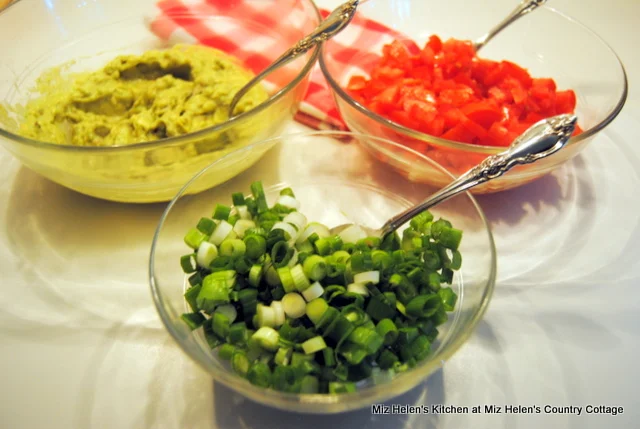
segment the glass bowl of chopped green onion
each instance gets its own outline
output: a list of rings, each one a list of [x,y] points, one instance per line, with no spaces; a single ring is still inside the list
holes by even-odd
[[[149,273],[153,298],[164,325],[185,353],[220,383],[257,402],[282,409],[308,413],[337,413],[376,404],[412,389],[443,365],[467,340],[487,309],[496,279],[496,253],[490,228],[479,206],[470,194],[461,194],[416,217],[384,240],[369,236],[357,225],[333,236],[330,228],[347,223],[377,228],[390,217],[430,195],[435,189],[428,185],[412,182],[370,152],[372,146],[410,152],[415,158],[412,169],[447,172],[425,156],[390,141],[355,133],[313,132],[265,140],[232,153],[210,165],[189,181],[169,204],[158,225],[151,249]],[[190,194],[190,188],[205,189],[200,182],[212,179],[206,172],[241,164],[254,151],[267,152],[259,163],[225,183],[198,194]]]

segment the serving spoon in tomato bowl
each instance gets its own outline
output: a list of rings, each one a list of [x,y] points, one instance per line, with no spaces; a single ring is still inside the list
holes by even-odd
[[[315,29],[286,51],[266,68],[243,86],[234,96],[228,110],[229,118],[233,117],[237,104],[251,89],[271,73],[307,52],[319,44],[333,37],[342,31],[352,21],[359,5],[367,2],[369,0],[350,0],[335,8]],[[505,18],[485,34],[472,43],[476,53],[499,33],[518,19],[532,12],[539,7],[545,4],[547,0],[522,0]]]
[[[532,163],[556,153],[564,147],[573,133],[577,123],[577,116],[569,114],[563,114],[539,121],[529,128],[517,138],[513,142],[506,150],[495,155],[490,156],[420,203],[406,210],[390,219],[381,227],[376,229],[354,224],[345,224],[334,227],[330,231],[331,235],[344,235],[350,237],[349,241],[356,241],[361,238],[376,237],[383,239],[419,214],[438,204],[474,187],[502,176],[514,166]]]

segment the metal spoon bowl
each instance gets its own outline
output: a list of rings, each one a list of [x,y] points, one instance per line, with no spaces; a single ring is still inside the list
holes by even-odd
[[[274,71],[300,56],[319,44],[333,37],[344,29],[352,20],[356,12],[358,5],[365,3],[369,0],[349,0],[338,7],[309,34],[285,52],[264,70],[253,78],[238,91],[232,100],[228,110],[229,119],[233,117],[238,102],[257,84]],[[521,17],[533,11],[543,4],[548,0],[522,0],[520,4],[504,19],[484,35],[475,41],[473,45],[476,51],[479,50],[499,33]]]
[[[337,235],[349,228],[358,227],[368,236],[383,238],[420,213],[454,196],[471,188],[501,176],[516,165],[520,165],[532,163],[556,153],[565,146],[575,129],[577,119],[575,115],[561,115],[540,121],[532,126],[515,140],[508,149],[500,153],[489,157],[419,204],[406,210],[387,221],[381,228],[375,229],[353,224],[345,224],[335,227],[330,230],[331,235]]]

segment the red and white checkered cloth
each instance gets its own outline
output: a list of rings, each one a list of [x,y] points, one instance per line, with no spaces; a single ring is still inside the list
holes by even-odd
[[[285,41],[277,41],[260,33],[256,23],[275,30],[282,36],[308,33],[313,29],[300,14],[305,12],[299,7],[292,7],[297,0],[266,1],[262,0],[160,0],[157,4],[157,14],[149,19],[149,26],[152,32],[162,39],[174,43],[195,43],[214,47],[237,57],[256,74],[271,64],[271,59],[277,57],[291,46]],[[333,61],[357,71],[370,69],[372,64],[380,57],[383,45],[398,39],[408,40],[403,35],[377,22],[363,16],[361,12],[357,12],[351,23],[332,42],[331,56]],[[308,90],[295,120],[316,129],[328,129],[347,130],[341,118],[329,87],[317,63],[312,70]],[[209,18],[219,15],[238,19],[213,20]],[[321,10],[322,16],[326,17],[331,11]],[[301,37],[281,37],[287,40],[296,40]],[[415,46],[409,46],[411,51],[419,48]],[[290,78],[298,71],[291,70]],[[249,22],[254,26],[243,25]],[[358,63],[353,64],[355,57]]]

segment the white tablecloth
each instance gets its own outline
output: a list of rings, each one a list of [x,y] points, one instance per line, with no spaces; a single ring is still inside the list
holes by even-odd
[[[517,190],[479,198],[492,224],[499,254],[499,279],[490,309],[471,340],[424,385],[390,402],[398,404],[496,405],[578,407],[607,405],[625,407],[622,415],[573,415],[548,413],[532,414],[503,413],[373,416],[370,409],[336,416],[311,417],[277,411],[252,403],[218,385],[184,356],[162,327],[151,302],[146,275],[149,244],[163,205],[129,206],[95,200],[64,189],[21,167],[4,149],[0,154],[0,427],[9,429],[270,428],[464,428],[523,429],[527,428],[610,429],[640,427],[640,374],[635,366],[640,358],[640,210],[640,93],[634,85],[640,76],[640,59],[637,48],[640,2],[633,0],[554,0],[554,6],[590,26],[614,47],[627,67],[631,84],[630,98],[621,116],[579,156],[551,176]],[[339,1],[317,0],[320,6],[334,7]],[[291,124],[292,131],[303,127]]]

